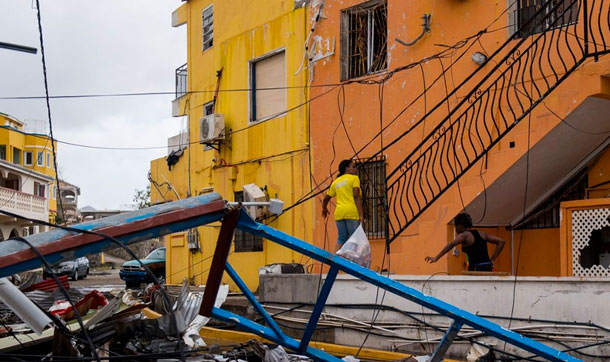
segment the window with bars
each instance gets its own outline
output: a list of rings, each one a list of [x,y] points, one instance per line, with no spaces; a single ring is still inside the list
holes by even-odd
[[[341,20],[342,34],[341,42],[342,52],[342,80],[354,78],[384,70],[387,68],[387,2],[384,0],[373,0],[350,8],[343,11]]]
[[[213,43],[213,5],[211,5],[202,11],[202,36],[203,46],[202,50],[204,51],[212,47]]]
[[[578,6],[572,5],[572,0],[518,0],[515,12],[515,31],[518,31],[520,37],[525,37],[551,29],[563,26],[576,24],[578,17]],[[540,13],[536,14],[543,7],[545,8]],[[533,21],[529,22],[531,18]]]
[[[235,252],[258,252],[263,251],[263,238],[240,230],[235,230],[234,238]],[[238,192],[234,192],[234,202],[244,202],[244,195],[242,190]]]
[[[385,185],[386,169],[385,159],[380,158],[363,162],[356,162],[358,170],[358,175],[360,179],[363,198],[364,230],[369,238],[384,238],[386,229],[386,211],[385,207],[386,197]]]
[[[565,201],[587,199],[588,175],[588,169],[585,168],[576,175],[534,210],[521,222],[514,227],[519,230],[526,229],[559,228],[560,224],[560,203]]]

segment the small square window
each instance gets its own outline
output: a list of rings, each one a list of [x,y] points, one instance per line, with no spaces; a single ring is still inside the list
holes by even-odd
[[[343,10],[341,18],[341,58],[342,68],[341,72],[342,80],[360,77],[364,75],[378,72],[387,69],[387,2],[383,0],[374,0]]]
[[[31,152],[28,151],[24,152],[24,165],[27,166],[32,166],[33,164],[33,153]]]
[[[263,239],[262,237],[239,230],[235,230],[234,238],[235,244],[235,252],[258,252],[263,251]],[[243,202],[244,198],[243,191],[239,191],[234,193],[234,200],[237,202]]]
[[[212,47],[213,43],[213,7],[212,5],[207,8],[203,10],[202,17],[202,29],[203,51],[204,51]]]
[[[214,113],[214,101],[212,101],[205,104],[204,105],[204,116],[210,115],[210,114]]]

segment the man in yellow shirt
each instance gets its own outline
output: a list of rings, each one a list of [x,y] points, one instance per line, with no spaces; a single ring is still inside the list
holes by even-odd
[[[338,231],[338,238],[335,248],[335,252],[339,250],[363,221],[362,202],[362,197],[359,178],[357,175],[357,170],[355,164],[352,160],[343,160],[339,165],[339,175],[336,180],[332,183],[328,192],[323,201],[322,208],[322,215],[325,219],[329,213],[327,208],[328,204],[332,197],[336,197],[337,199],[334,217]]]

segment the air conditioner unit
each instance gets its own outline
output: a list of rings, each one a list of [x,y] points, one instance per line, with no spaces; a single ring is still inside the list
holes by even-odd
[[[225,123],[223,114],[218,114],[214,113],[201,118],[200,123],[200,143],[210,143],[224,138]]]
[[[243,186],[244,202],[266,202],[267,198],[264,192],[255,184],[247,184]],[[251,218],[256,219],[259,217],[263,216],[264,211],[262,207],[256,206],[247,206],[246,209]]]

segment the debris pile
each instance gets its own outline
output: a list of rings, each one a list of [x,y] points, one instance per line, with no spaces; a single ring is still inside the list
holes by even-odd
[[[288,362],[309,361],[307,357],[287,354],[281,347],[265,345],[255,340],[242,343],[216,344],[208,346],[198,332],[210,321],[199,314],[204,287],[189,287],[185,280],[182,287],[160,288],[152,284],[141,290],[124,290],[118,289],[98,290],[68,289],[67,296],[47,281],[29,285],[26,293],[21,292],[6,279],[1,279],[16,289],[13,294],[23,296],[21,304],[34,306],[47,319],[39,321],[27,312],[17,312],[18,307],[4,295],[0,297],[4,303],[0,303],[0,355],[3,360],[53,360],[59,358],[107,359],[113,356],[133,357],[138,360],[180,360]],[[228,285],[220,288],[215,305],[220,308],[228,296]],[[43,323],[40,330],[32,325]]]

